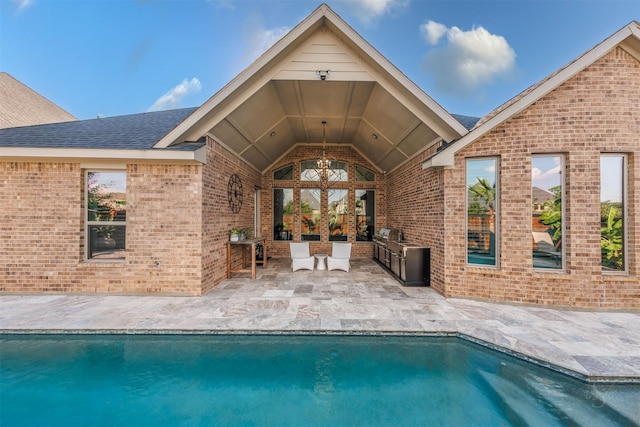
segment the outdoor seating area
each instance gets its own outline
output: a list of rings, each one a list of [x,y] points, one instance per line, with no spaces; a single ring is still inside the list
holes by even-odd
[[[315,262],[317,259],[317,270],[341,270],[349,272],[350,268],[351,248],[352,243],[332,243],[332,251],[331,255],[320,253],[310,255],[310,251],[309,242],[302,242],[298,243],[290,242],[291,266],[293,272],[303,269],[313,271]]]

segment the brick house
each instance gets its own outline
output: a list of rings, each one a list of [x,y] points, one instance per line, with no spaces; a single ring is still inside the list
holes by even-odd
[[[271,257],[289,257],[289,241],[310,241],[312,253],[328,252],[332,241],[353,241],[353,257],[372,257],[371,233],[390,224],[402,229],[406,239],[431,247],[431,286],[445,296],[575,307],[640,308],[638,194],[640,179],[637,163],[640,129],[640,24],[633,22],[585,54],[480,120],[448,113],[375,50],[325,4],[320,7],[199,108],[15,128],[0,129],[0,242],[0,291],[100,292],[202,295],[226,278],[226,245],[231,227],[251,227],[265,240]],[[318,171],[319,160],[332,162],[329,171]]]

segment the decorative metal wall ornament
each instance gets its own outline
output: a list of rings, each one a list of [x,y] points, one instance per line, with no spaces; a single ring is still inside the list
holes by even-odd
[[[243,192],[242,183],[240,178],[237,174],[233,174],[230,178],[228,184],[228,200],[230,208],[232,212],[237,214],[241,209],[243,201]]]

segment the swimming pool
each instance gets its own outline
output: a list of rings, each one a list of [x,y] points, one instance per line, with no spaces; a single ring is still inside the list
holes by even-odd
[[[442,337],[231,335],[0,335],[0,426],[50,425],[125,425],[147,426],[262,425],[294,426],[459,425],[587,425],[592,426],[637,425],[640,418],[640,384],[590,384],[458,338]]]

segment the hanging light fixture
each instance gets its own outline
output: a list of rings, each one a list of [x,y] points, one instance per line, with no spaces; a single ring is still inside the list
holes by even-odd
[[[322,171],[322,176],[323,178],[327,177],[329,169],[331,168],[331,160],[327,159],[326,154],[326,121],[322,121],[323,128],[322,151],[322,157],[317,160],[317,165],[319,170]]]
[[[322,149],[321,156],[315,162],[315,174],[318,178],[315,180],[318,184],[318,188],[323,191],[329,189],[340,177],[340,173],[333,170],[336,165],[335,159],[327,157],[326,144],[326,121],[322,121],[323,128]]]

